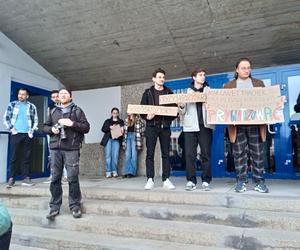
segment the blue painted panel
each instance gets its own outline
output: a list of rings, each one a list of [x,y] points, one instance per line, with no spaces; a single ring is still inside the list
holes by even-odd
[[[266,178],[292,179],[296,179],[300,178],[298,174],[294,173],[294,168],[292,160],[292,145],[291,130],[289,126],[290,118],[290,112],[288,103],[286,103],[284,109],[285,123],[281,124],[275,124],[273,130],[277,133],[273,136],[274,140],[274,148],[276,172],[272,174],[266,174]],[[281,90],[281,94],[287,96],[288,100],[288,76],[300,76],[300,64],[296,64],[294,65],[278,66],[259,69],[255,69],[251,72],[253,77],[263,80],[268,85],[280,84],[282,88]],[[214,177],[234,177],[236,174],[227,172],[224,160],[224,128],[227,126],[221,126],[217,125],[214,132],[212,150],[212,172]],[[222,88],[224,84],[233,78],[233,73],[222,73],[224,74],[208,75],[207,77],[207,81],[212,88]],[[189,78],[167,81],[165,85],[176,91],[188,88],[191,82],[190,76]],[[173,171],[172,174],[177,176],[180,175],[185,175],[185,173],[181,171]],[[197,172],[198,176],[201,172]]]

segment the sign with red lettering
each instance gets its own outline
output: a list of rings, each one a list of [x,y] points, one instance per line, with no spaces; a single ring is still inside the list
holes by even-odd
[[[284,122],[283,106],[285,100],[285,96],[280,96],[280,91],[279,84],[272,87],[244,89],[210,89],[207,93],[207,122],[210,124],[233,124],[237,125],[239,124],[243,125],[250,124],[272,124]]]

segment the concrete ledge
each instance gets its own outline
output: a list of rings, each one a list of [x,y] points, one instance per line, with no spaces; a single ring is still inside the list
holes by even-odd
[[[271,248],[300,248],[300,232],[295,232],[274,230],[255,228],[242,228],[227,226],[190,222],[158,220],[140,218],[132,218],[113,216],[104,216],[86,215],[82,218],[77,220],[73,219],[71,215],[59,215],[54,222],[49,222],[45,217],[45,211],[36,211],[32,214],[28,214],[28,210],[24,209],[10,209],[14,223],[18,225],[57,229],[70,230],[79,232],[90,233],[105,234],[117,236],[139,238],[174,242],[188,244],[194,244],[203,246],[230,247],[234,248],[244,240],[244,244],[251,244],[258,247],[267,246]],[[252,248],[256,250],[261,248]]]
[[[80,232],[80,234],[69,230],[57,229],[51,229],[17,225],[14,228],[14,234],[12,240],[13,242],[21,245],[25,245],[41,247],[47,246],[47,248],[55,250],[67,249],[86,250],[92,250],[109,249],[114,250],[118,249],[127,250],[150,250],[157,249],[170,250],[179,249],[202,250],[216,250],[227,249],[225,248],[205,247],[197,245],[185,244],[170,242],[167,243],[163,241],[152,240],[120,237],[109,235],[101,235],[93,233],[88,233]]]

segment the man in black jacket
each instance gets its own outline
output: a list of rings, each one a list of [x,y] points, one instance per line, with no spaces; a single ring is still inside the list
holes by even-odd
[[[157,116],[154,114],[150,114],[146,115],[142,115],[142,118],[146,120],[146,132],[145,132],[147,152],[146,159],[146,166],[147,182],[144,188],[148,191],[154,187],[154,155],[157,139],[159,138],[161,148],[162,162],[162,179],[164,188],[169,190],[176,189],[169,179],[170,173],[169,152],[171,131],[170,128],[171,122],[177,117],[163,116]],[[143,95],[141,102],[142,105],[159,105],[159,95],[173,94],[173,92],[168,88],[164,86],[165,78],[165,70],[158,68],[160,69],[155,70],[152,76],[152,78],[154,85],[148,89],[146,89]]]
[[[54,219],[59,213],[62,202],[62,193],[61,180],[64,166],[66,167],[67,171],[69,186],[69,207],[72,212],[74,218],[80,218],[81,216],[80,204],[81,200],[81,194],[78,175],[79,175],[79,161],[80,149],[84,134],[89,132],[90,126],[82,110],[72,102],[71,96],[71,91],[65,88],[59,89],[59,95],[60,105],[53,109],[50,113],[47,121],[44,125],[44,132],[50,135],[51,164],[51,168],[53,172],[50,187],[51,196],[50,205],[50,212],[47,216],[48,219]]]

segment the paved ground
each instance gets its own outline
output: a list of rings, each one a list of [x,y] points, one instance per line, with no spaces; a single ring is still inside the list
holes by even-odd
[[[102,188],[107,188],[119,190],[143,190],[146,181],[146,177],[139,177],[128,179],[124,179],[120,177],[116,178],[108,179],[101,177],[93,177],[89,178],[85,177],[81,177],[80,181],[82,189],[87,188],[94,188],[98,190]],[[240,195],[259,195],[278,196],[295,197],[300,198],[300,180],[271,180],[270,179],[266,180],[267,187],[269,187],[270,193],[266,194],[261,194],[253,190],[254,185],[253,185],[251,179],[247,186],[247,191]],[[234,179],[224,178],[213,179],[212,186],[212,190],[209,192],[221,194],[223,193],[226,194],[235,193],[234,189],[235,181]],[[171,177],[170,179],[174,184],[176,186],[176,190],[167,192],[188,192],[184,190],[186,182],[185,177]],[[155,178],[155,186],[153,190],[144,192],[159,192],[163,191],[162,184],[160,177]],[[33,180],[36,184],[35,189],[39,188],[43,189],[48,188],[49,184],[42,183],[47,179],[42,178]],[[199,178],[200,183],[198,183],[198,189],[192,192],[195,193],[199,193],[204,192],[201,188],[201,181]],[[21,182],[17,182],[15,187],[20,187]],[[0,184],[2,191],[6,184]],[[64,186],[68,186],[65,183]]]

